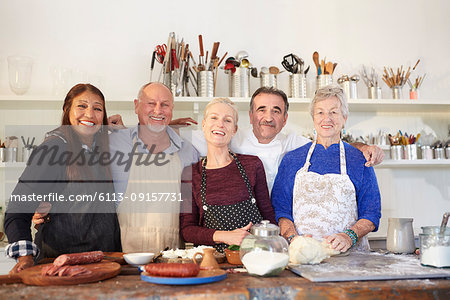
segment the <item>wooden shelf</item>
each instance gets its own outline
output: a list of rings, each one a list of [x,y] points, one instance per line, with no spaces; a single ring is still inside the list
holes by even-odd
[[[361,112],[450,112],[450,100],[442,100],[420,99],[416,100],[402,99],[349,99],[350,111]],[[0,95],[0,108],[5,109],[39,109],[43,110],[50,109],[61,109],[63,101],[61,97],[42,95],[27,95],[23,96],[9,95]],[[175,97],[175,108],[179,110],[191,110],[195,113],[201,112],[208,102],[214,98],[210,97]],[[121,97],[112,97],[107,99],[108,109],[112,110],[125,109],[131,109],[134,107],[133,102],[134,96],[125,96]],[[311,99],[307,98],[290,98],[289,101],[291,110],[307,111],[310,103]],[[241,110],[248,110],[250,101],[250,98],[229,98],[236,103]]]

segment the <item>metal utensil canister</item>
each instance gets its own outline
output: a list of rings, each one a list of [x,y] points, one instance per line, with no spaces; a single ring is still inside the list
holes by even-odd
[[[326,74],[321,74],[323,75],[318,75],[316,78],[316,89],[320,89],[320,88],[324,87],[333,83],[333,80],[332,75]]]
[[[403,159],[403,152],[404,154],[403,147],[400,145],[392,145],[390,148],[391,159],[394,160],[399,160]]]
[[[429,160],[433,159],[433,151],[430,146],[426,145],[422,146],[421,147],[421,158],[424,159]]]
[[[405,146],[404,151],[404,159],[409,160],[417,160],[417,148],[416,144],[409,144]]]
[[[5,162],[6,160],[6,148],[0,148],[0,162]]]
[[[368,98],[371,99],[382,99],[382,96],[381,87],[373,86],[369,87],[368,88]]]
[[[261,87],[270,87],[277,88],[277,74],[265,73],[261,73],[260,76]]]
[[[392,95],[393,99],[401,99],[402,97],[402,87],[400,86],[396,86],[392,87]]]
[[[202,71],[198,72],[197,82],[198,90],[198,96],[201,97],[214,97],[214,79],[213,72],[211,71]]]
[[[238,67],[234,73],[230,72],[229,75],[229,89],[230,97],[249,97],[250,95],[250,69],[246,68]]]
[[[290,74],[289,77],[289,97],[294,98],[306,98],[307,96],[307,86],[306,75],[304,74]]]
[[[434,158],[437,159],[445,159],[444,154],[444,149],[439,147],[438,148],[434,148]]]

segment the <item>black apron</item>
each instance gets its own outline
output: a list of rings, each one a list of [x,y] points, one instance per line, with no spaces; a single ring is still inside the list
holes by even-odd
[[[253,191],[246,173],[245,170],[235,154],[231,152],[229,152],[234,159],[248,190],[249,198],[239,203],[227,205],[208,205],[206,199],[206,157],[203,161],[202,166],[201,191],[201,197],[204,214],[204,226],[207,228],[226,231],[231,231],[245,226],[251,222],[254,224],[259,222],[263,219],[259,210],[256,204],[256,200],[253,195]],[[219,252],[223,253],[224,249],[228,247],[228,244],[221,243],[214,246]]]
[[[114,202],[104,201],[100,201],[97,197],[97,201],[89,202],[76,202],[52,203],[52,207],[49,213],[50,218],[50,222],[41,224],[37,233],[35,241],[41,251],[38,259],[49,257],[56,257],[65,253],[71,253],[100,250],[107,252],[121,252],[120,230]],[[102,180],[99,182],[87,180],[83,182],[68,182],[61,193],[67,197],[70,195],[91,195],[103,193],[103,195],[114,193],[114,188],[112,180]],[[106,178],[103,174],[100,166],[89,167],[95,178]],[[51,213],[56,210],[59,213]]]

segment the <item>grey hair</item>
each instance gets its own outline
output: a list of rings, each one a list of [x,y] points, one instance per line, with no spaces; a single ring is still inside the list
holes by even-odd
[[[154,84],[158,84],[163,86],[166,87],[172,96],[172,100],[173,98],[173,94],[171,90],[165,84],[158,82],[151,82],[147,83],[140,88],[137,96],[137,100],[140,101],[145,89],[146,88],[151,85]]]
[[[221,98],[216,98],[210,101],[206,106],[204,110],[204,120],[208,114],[208,112],[209,108],[215,104],[221,103],[224,104],[228,105],[233,109],[235,122],[235,123],[237,127],[238,119],[238,113],[239,115],[238,109],[234,102],[229,99],[230,98],[223,97]]]
[[[314,115],[314,108],[315,104],[321,101],[325,100],[329,98],[336,97],[339,101],[341,105],[341,107],[340,108],[344,118],[348,118],[347,117],[349,113],[348,102],[347,97],[344,91],[340,86],[336,85],[329,85],[324,87],[317,90],[313,99],[309,106],[311,116],[313,117]]]
[[[288,99],[286,95],[282,90],[272,87],[267,87],[263,86],[263,87],[258,88],[253,94],[251,98],[250,105],[250,113],[253,113],[254,101],[255,97],[261,94],[267,94],[274,95],[278,96],[282,98],[285,106],[284,115],[286,116],[287,113],[289,108],[289,104]]]

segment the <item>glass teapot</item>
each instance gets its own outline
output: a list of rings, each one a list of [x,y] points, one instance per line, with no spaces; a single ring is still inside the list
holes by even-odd
[[[287,265],[289,261],[288,249],[289,245],[285,239],[279,235],[280,231],[279,227],[264,219],[261,223],[253,225],[251,228],[251,234],[246,236],[242,242],[240,248],[240,257],[242,262],[249,274],[261,276],[275,276],[281,273]]]

